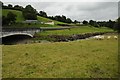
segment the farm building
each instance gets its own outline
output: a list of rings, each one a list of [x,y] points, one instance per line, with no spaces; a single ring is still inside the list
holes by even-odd
[[[47,24],[54,25],[54,21],[49,21],[44,24]]]
[[[23,23],[42,23],[40,21],[36,20],[27,20],[23,21]]]

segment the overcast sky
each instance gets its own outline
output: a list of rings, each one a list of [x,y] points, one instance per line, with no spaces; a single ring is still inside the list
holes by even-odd
[[[108,0],[106,1],[108,2],[98,1],[93,1],[89,2],[91,1],[87,2],[88,1],[84,2],[85,1],[81,2],[71,2],[73,1],[67,2],[58,2],[52,1],[54,2],[47,2],[49,1],[43,2],[44,1],[40,2],[39,1],[29,2],[31,1],[27,2],[22,1],[18,2],[14,2],[2,1],[3,3],[7,5],[8,4],[17,5],[17,4],[22,6],[24,7],[29,4],[33,6],[37,11],[44,11],[46,12],[48,16],[63,15],[64,15],[72,19],[73,20],[77,20],[81,21],[86,20],[100,20],[98,21],[109,20],[109,19],[113,20],[117,19],[118,15],[118,3],[117,1],[119,0],[115,0],[113,3],[113,0],[112,1]]]

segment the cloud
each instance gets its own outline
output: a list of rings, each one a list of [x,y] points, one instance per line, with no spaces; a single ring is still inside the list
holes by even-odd
[[[120,0],[3,0],[1,1],[8,2],[118,2]]]
[[[118,4],[118,15],[120,18],[120,1]]]
[[[46,7],[45,10],[46,12],[47,10],[47,13],[51,15],[55,15],[59,14],[62,15],[62,14],[75,20],[75,19],[80,20],[88,20],[92,19],[97,20],[103,20],[116,19],[118,15],[118,3],[116,2],[79,2],[75,3],[69,2],[70,3],[65,2],[67,3],[61,3],[59,2],[55,4],[50,7]]]

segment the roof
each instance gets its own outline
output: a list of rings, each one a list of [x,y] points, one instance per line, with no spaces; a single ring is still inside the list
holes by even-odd
[[[25,22],[37,22],[39,20],[25,20]]]
[[[33,23],[31,22],[35,23],[40,21],[37,20],[26,20],[22,22],[27,23]]]

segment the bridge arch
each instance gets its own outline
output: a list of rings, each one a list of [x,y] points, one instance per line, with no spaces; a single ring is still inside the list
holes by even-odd
[[[26,43],[30,41],[33,36],[32,34],[24,33],[19,34],[17,33],[12,34],[12,33],[8,35],[4,35],[2,38],[2,44],[8,44],[6,45],[13,44]]]
[[[15,36],[19,35],[18,36],[20,35],[23,36],[21,35],[26,36],[33,37],[33,35],[29,33],[8,33],[10,34],[6,34],[1,37],[3,38],[13,36],[17,35]]]

